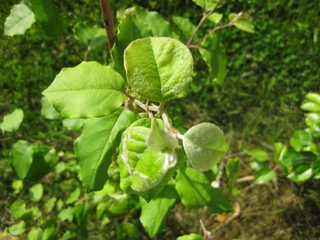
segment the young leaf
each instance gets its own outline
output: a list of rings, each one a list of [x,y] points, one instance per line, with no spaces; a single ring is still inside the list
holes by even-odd
[[[124,53],[124,61],[128,83],[134,91],[143,97],[152,101],[161,102],[176,97],[191,81],[191,76],[193,68],[193,61],[192,56],[188,48],[176,39],[161,37],[151,37],[133,41],[126,49]]]
[[[166,153],[156,152],[148,148],[146,142],[146,138],[150,131],[150,119],[140,119],[132,124],[123,134],[120,147],[120,154],[118,160],[120,171],[120,178],[121,176],[120,186],[124,192],[137,194],[143,197],[148,202],[154,198],[163,188],[169,179],[179,166],[180,164],[180,159],[182,159],[181,152],[177,151],[172,153]],[[163,124],[163,122],[159,120],[159,125]]]
[[[177,200],[179,196],[174,188],[174,184],[169,184],[159,193],[158,197],[147,203],[144,199],[140,197],[141,210],[140,221],[145,229],[148,233],[151,239],[152,238],[165,229],[165,219],[170,208],[174,205]]]
[[[293,135],[290,139],[290,144],[296,151],[300,151],[304,148],[309,146],[313,143],[313,139],[311,134],[310,133],[303,130],[298,130],[300,131],[295,131]]]
[[[12,165],[19,179],[24,179],[27,175],[32,164],[33,158],[33,145],[30,143],[24,140],[20,140],[12,146],[12,150],[11,159]]]
[[[13,112],[5,116],[4,115],[3,122],[0,123],[0,128],[5,132],[13,132],[17,130],[18,130],[19,127],[23,120],[24,116],[23,110],[19,109],[15,109]]]
[[[217,34],[214,33],[207,36],[206,37],[203,41],[200,46],[199,51],[208,67],[209,67],[209,71],[210,75],[217,84],[222,84],[224,81],[225,77],[227,73],[226,65],[227,59],[226,54],[223,47]]]
[[[22,34],[24,34],[26,30],[30,28],[35,21],[34,15],[27,4],[23,0],[20,4],[14,5],[14,6],[11,10],[10,14],[7,18],[5,22],[4,34],[7,36],[12,36]]]
[[[223,15],[219,13],[215,13],[215,12],[211,14],[208,18],[211,22],[215,23],[216,26],[221,20],[223,16]]]
[[[185,235],[184,235],[177,238],[177,240],[205,240],[204,237],[203,237],[200,235],[193,233]]]
[[[36,21],[40,24],[42,29],[48,37],[57,37],[61,36],[62,32],[62,24],[60,16],[57,9],[54,4],[52,0],[31,0],[31,9],[33,10],[35,17]]]
[[[201,123],[201,124],[194,126],[188,130],[184,136],[183,141],[183,146],[189,161],[194,168],[199,171],[206,171],[211,169],[215,164],[219,163],[222,157],[225,153],[228,147],[223,133],[220,128],[210,123]]]
[[[135,116],[132,112],[125,108],[124,108],[108,116],[100,118],[93,118],[87,119],[84,123],[82,134],[80,136],[75,142],[74,146],[77,159],[80,166],[80,179],[84,187],[88,191],[94,191],[102,189],[108,178],[107,170],[111,162],[116,146],[119,145],[122,132],[135,120]]]
[[[90,25],[86,22],[81,22],[76,25],[73,30],[76,39],[78,39],[83,45],[87,47],[88,50],[92,50],[108,42],[105,29],[97,26],[92,26]]]
[[[125,84],[123,78],[114,70],[111,67],[103,66],[96,62],[83,62],[74,68],[65,68],[58,74],[53,82],[43,93],[47,97],[49,101],[62,116],[69,118],[80,117],[80,118],[105,116],[110,114],[119,108],[120,108],[124,101]]]
[[[233,207],[228,199],[219,189],[211,187],[210,183],[207,179],[205,174],[197,171],[192,168],[187,168],[185,169],[180,169],[176,178],[176,189],[180,197],[182,202],[186,207],[191,208],[199,208],[204,206],[208,206],[212,212],[217,213],[231,211]]]
[[[300,107],[302,109],[306,111],[317,112],[319,112],[320,110],[320,95],[316,93],[308,93],[306,96],[306,98],[303,103]]]
[[[243,31],[250,33],[254,33],[254,27],[252,23],[250,18],[246,16],[242,16],[238,17],[237,16],[237,14],[233,13],[232,13],[228,15],[229,20],[231,21],[235,19],[236,17],[238,18],[234,21],[234,26]]]
[[[178,141],[176,136],[175,136],[164,128],[160,126],[159,126],[158,122],[154,117],[151,121],[151,130],[149,134],[146,139],[147,145],[149,148],[155,151],[166,152],[171,153],[178,145]]]

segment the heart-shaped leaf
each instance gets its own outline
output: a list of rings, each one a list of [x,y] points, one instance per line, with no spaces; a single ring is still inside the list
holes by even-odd
[[[124,60],[127,78],[128,83],[131,89],[143,97],[152,101],[161,102],[176,97],[191,81],[191,77],[193,66],[193,61],[192,56],[188,48],[176,39],[161,37],[148,37],[150,38],[139,39],[132,42],[126,49],[124,53]]]
[[[201,124],[194,126],[188,130],[184,136],[183,141],[183,146],[189,161],[194,168],[199,171],[206,171],[212,168],[215,164],[219,163],[222,157],[225,153],[228,147],[223,133],[220,128],[213,124],[209,123],[201,123]]]

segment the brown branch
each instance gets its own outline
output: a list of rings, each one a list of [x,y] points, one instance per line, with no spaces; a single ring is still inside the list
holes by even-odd
[[[114,29],[114,25],[113,20],[111,7],[110,2],[110,0],[100,0],[100,3],[102,14],[104,26],[106,30],[108,38],[108,43],[110,51],[111,50],[114,44],[115,34]]]

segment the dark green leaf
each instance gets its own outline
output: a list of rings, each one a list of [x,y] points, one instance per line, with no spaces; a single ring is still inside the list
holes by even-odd
[[[35,19],[40,25],[45,34],[50,37],[60,37],[62,33],[62,24],[59,13],[52,0],[31,0],[31,9],[33,10]]]
[[[237,180],[238,176],[239,169],[240,163],[239,159],[237,158],[233,158],[228,160],[226,168],[226,172],[230,180],[230,181],[235,182]]]
[[[117,239],[120,240],[140,240],[141,238],[138,230],[132,223],[128,222],[124,222],[119,226],[117,228]]]
[[[74,205],[74,212],[75,216],[78,226],[81,226],[85,224],[88,218],[89,213],[93,210],[93,208],[90,204],[86,202],[81,202],[83,203],[78,203]]]

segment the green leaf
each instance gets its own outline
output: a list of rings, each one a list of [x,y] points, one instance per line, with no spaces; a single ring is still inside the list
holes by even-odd
[[[106,30],[97,26],[93,26],[91,25],[87,22],[81,22],[76,25],[73,30],[76,39],[78,39],[83,45],[87,47],[88,50],[92,50],[98,47],[107,43],[108,41],[106,33]]]
[[[264,184],[270,181],[275,177],[275,173],[273,169],[265,168],[263,168],[263,169],[256,173],[254,177],[254,182],[260,184]]]
[[[294,169],[295,170],[286,177],[292,181],[297,182],[302,182],[307,180],[312,177],[313,171],[311,166],[309,165],[302,164],[300,165]]]
[[[120,240],[141,240],[139,232],[133,224],[129,222],[123,222],[117,227],[116,231],[117,235],[117,239]]]
[[[230,180],[230,181],[235,182],[237,180],[239,171],[240,164],[240,160],[237,158],[232,158],[228,160],[226,167],[226,172]]]
[[[57,238],[57,233],[58,235],[56,228],[54,227],[49,227],[45,229],[44,228],[43,239],[44,240],[53,240]]]
[[[150,29],[146,23],[141,21],[137,19],[135,15],[131,15],[127,14],[122,20],[118,27],[118,33],[115,39],[115,44],[111,51],[112,56],[114,61],[113,67],[117,72],[121,74],[124,79],[126,79],[126,73],[124,67],[124,62],[123,55],[125,50],[130,43],[134,40],[153,35]]]
[[[35,19],[36,19],[37,23],[39,23],[42,29],[46,35],[53,38],[56,37],[60,37],[62,33],[62,24],[60,16],[58,10],[55,6],[52,0],[31,0],[31,9],[33,10]]]
[[[125,108],[124,108],[108,116],[100,118],[93,118],[87,119],[84,123],[82,134],[80,136],[75,142],[74,146],[77,159],[80,166],[80,179],[86,191],[94,191],[102,189],[108,178],[107,170],[111,162],[116,147],[119,145],[122,132],[135,120],[135,116],[132,112]]]
[[[86,119],[78,118],[73,118],[71,119],[63,119],[62,124],[64,125],[62,126],[66,128],[70,131],[74,131],[78,130],[82,127],[85,120]]]
[[[103,214],[108,217],[111,218],[119,217],[127,215],[132,211],[132,209],[136,207],[136,203],[134,198],[130,195],[124,194],[112,194],[109,199],[103,206]]]
[[[218,2],[217,0],[193,0],[193,2],[202,8],[207,12],[211,10],[216,7],[216,6]]]
[[[192,233],[190,234],[184,235],[177,238],[177,240],[205,240],[202,236],[194,233]]]
[[[165,231],[165,219],[167,215],[170,208],[173,207],[179,196],[174,188],[174,184],[169,184],[161,191],[157,197],[148,203],[142,198],[140,198],[141,210],[140,221],[145,229],[148,233],[151,239],[159,233]]]
[[[9,230],[10,234],[15,235],[19,235],[25,232],[26,231],[26,227],[27,227],[25,222],[23,221],[20,222],[9,227]]]
[[[254,33],[254,27],[250,18],[246,16],[243,15],[241,16],[236,15],[238,14],[232,13],[228,15],[228,17],[230,21],[234,21],[234,26],[243,31],[250,33]]]
[[[47,174],[54,166],[58,161],[59,159],[58,155],[55,149],[55,148],[52,147],[45,144],[37,144],[33,146],[33,160],[31,166],[25,179],[28,181],[34,182],[37,181]]]
[[[120,154],[118,160],[120,171],[120,178],[121,176],[120,186],[124,192],[137,194],[143,197],[146,201],[150,201],[152,199],[163,189],[169,179],[179,166],[180,162],[177,161],[182,158],[180,151],[169,153],[156,152],[148,148],[145,140],[150,132],[150,119],[141,119],[133,123],[123,134],[120,147]],[[159,124],[163,126],[163,122],[159,120]]]
[[[51,119],[51,120],[55,119],[59,119],[61,116],[50,103],[46,97],[42,97],[41,100],[41,115],[45,117],[47,119]]]
[[[173,21],[187,38],[191,37],[194,32],[196,28],[196,26],[191,22],[189,18],[182,17],[178,16],[173,16]]]
[[[223,16],[223,14],[217,13],[216,14],[215,12],[211,14],[208,18],[211,22],[215,23],[216,26],[221,20]]]
[[[27,240],[43,240],[43,230],[41,228],[37,227],[33,227],[30,231],[27,236]]]
[[[159,13],[154,11],[150,12],[141,7],[136,7],[129,9],[130,13],[131,14],[135,14],[136,17],[141,21],[147,24],[150,29],[152,33],[152,36],[161,37],[171,37],[172,33],[169,22],[164,19]]]
[[[93,209],[93,208],[90,204],[86,202],[81,202],[83,203],[78,203],[74,205],[74,212],[75,216],[78,226],[81,226],[85,224],[88,218],[88,216]]]
[[[111,67],[103,66],[96,62],[83,62],[74,68],[65,68],[58,74],[53,82],[43,93],[47,97],[49,101],[61,115],[68,118],[83,117],[98,117],[108,115],[120,108],[124,101],[125,84],[123,78],[114,70]]]
[[[161,37],[156,38],[151,37],[133,41],[126,49],[124,53],[124,61],[128,83],[133,91],[145,98],[153,101],[160,102],[176,97],[191,81],[191,77],[193,66],[192,56],[188,48],[176,39]]]
[[[154,117],[151,121],[151,130],[146,140],[147,144],[147,146],[151,149],[155,151],[167,152],[169,153],[173,152],[173,150],[179,146],[177,137],[170,132],[165,128],[160,127],[157,120]]]
[[[310,101],[311,101],[319,105],[320,105],[320,94],[316,93],[309,93],[304,97]]]
[[[184,136],[183,141],[183,146],[190,164],[198,171],[205,171],[209,170],[216,164],[220,162],[228,147],[223,133],[220,128],[213,124],[209,123],[201,123],[189,129]]]
[[[28,5],[26,5],[25,1],[23,1],[19,4],[15,5],[14,6],[11,10],[10,15],[6,18],[4,31],[4,35],[8,36],[12,36],[22,34],[24,34],[26,30],[30,28],[35,21],[34,15],[32,11],[30,9]]]
[[[217,34],[213,33],[205,37],[205,38],[200,45],[199,51],[202,56],[203,59],[207,65],[208,66],[210,75],[217,84],[222,84],[224,81],[227,71],[226,67],[227,59],[225,51],[220,41],[220,39]]]
[[[27,175],[29,171],[33,161],[33,145],[30,143],[24,140],[20,140],[12,146],[11,160],[13,168],[17,175],[19,179],[24,179]]]
[[[75,202],[79,199],[81,193],[81,189],[80,188],[76,188],[73,192],[71,192],[69,196],[66,200],[66,204],[71,204]]]
[[[14,190],[14,194],[18,194],[23,188],[23,181],[21,180],[17,180],[17,179],[12,182],[12,187]]]
[[[73,207],[69,207],[65,209],[64,209],[61,211],[60,212],[58,215],[58,217],[61,221],[65,221],[72,222],[74,214],[74,209]]]
[[[14,201],[10,208],[11,214],[13,218],[18,219],[22,217],[26,210],[26,205],[25,201],[19,199],[15,201]]]
[[[13,132],[17,130],[18,130],[19,127],[23,120],[24,116],[23,110],[19,109],[15,109],[13,112],[5,116],[4,115],[3,122],[0,123],[0,128],[5,132]]]
[[[303,130],[298,130],[300,131],[295,131],[293,135],[290,139],[290,144],[296,151],[300,151],[304,148],[309,146],[313,143],[313,139],[310,133]]]
[[[48,199],[45,204],[46,205],[44,205],[47,212],[51,212],[53,209],[57,200],[57,198],[55,197],[51,197],[53,198]]]
[[[207,205],[212,212],[217,213],[232,211],[233,207],[228,199],[220,190],[216,188],[212,188],[210,183],[206,177],[206,175],[197,171],[192,168],[188,168],[184,169],[180,169],[176,178],[176,189],[180,197],[182,202],[186,207],[191,208],[199,208]]]
[[[28,196],[29,198],[32,202],[36,202],[40,201],[43,195],[43,187],[41,183],[39,183],[37,184],[32,186],[29,190]]]
[[[282,160],[284,155],[287,150],[287,146],[283,144],[280,142],[275,142],[273,145],[275,153],[274,154],[274,160],[277,162]]]
[[[263,151],[265,150],[257,149],[252,149],[254,150],[247,151],[245,152],[249,155],[253,157],[257,160],[261,162],[264,162],[268,160],[268,156],[267,152]]]

